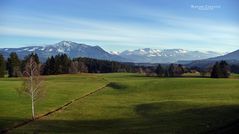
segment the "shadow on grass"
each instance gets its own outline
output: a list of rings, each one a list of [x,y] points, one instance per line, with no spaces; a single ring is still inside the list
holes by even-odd
[[[118,119],[114,119],[84,120],[50,120],[44,119],[38,120],[23,127],[14,130],[13,133],[79,133],[90,134],[88,133],[96,134],[100,133],[105,134],[138,134],[171,133],[193,134],[198,133],[219,133],[224,134],[233,133],[238,134],[239,130],[239,105],[234,105],[211,107],[200,107],[200,105],[196,105],[183,102],[169,101],[164,101],[166,102],[152,103],[136,105],[134,109],[137,116],[133,118]],[[10,118],[4,118],[5,121],[10,120],[15,120]]]
[[[177,133],[209,133],[226,134],[230,133],[237,134],[239,133],[239,105],[226,105],[211,107],[200,107],[200,105],[191,104],[182,102],[172,101],[167,101],[165,102],[157,103],[153,103],[137,105],[135,108],[136,113],[147,120],[154,124],[164,123],[168,125],[166,126]]]
[[[115,82],[111,82],[106,86],[108,87],[119,90],[123,90],[127,88],[127,87],[128,86],[121,83]]]

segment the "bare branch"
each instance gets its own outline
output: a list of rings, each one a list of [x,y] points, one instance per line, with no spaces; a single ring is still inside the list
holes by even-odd
[[[33,57],[31,57],[27,63],[25,67],[25,70],[23,74],[24,77],[22,78],[24,79],[23,82],[22,88],[17,89],[19,93],[20,92],[23,92],[30,96],[31,97],[32,107],[32,118],[35,119],[35,101],[41,97],[43,96],[43,89],[41,87],[43,80],[40,76],[40,66],[35,62]]]

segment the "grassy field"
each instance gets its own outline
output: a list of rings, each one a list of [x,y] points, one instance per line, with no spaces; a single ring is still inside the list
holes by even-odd
[[[104,79],[108,80],[111,83],[106,88],[82,100],[75,102],[65,109],[48,116],[22,127],[16,129],[11,133],[76,133],[91,134],[100,133],[104,134],[125,133],[132,134],[151,133],[205,133],[222,132],[226,133],[238,130],[239,110],[239,80],[237,75],[233,75],[233,78],[227,79],[195,78],[168,78],[146,77],[135,74],[119,74],[107,74],[91,75],[87,74],[77,75],[73,75],[51,76],[46,78],[46,83],[47,94],[44,99],[37,104],[37,108],[38,114],[46,112],[63,104],[72,99],[79,97],[104,85],[107,83]],[[20,85],[19,79],[0,79],[0,128],[4,128],[21,121],[30,118],[30,103],[27,97],[18,95],[14,89]]]
[[[45,80],[43,87],[45,88],[46,92],[43,98],[36,103],[36,111],[38,115],[45,113],[55,108],[60,106],[73,99],[92,91],[102,86],[107,82],[98,76],[92,75],[85,75],[84,76],[78,75],[69,75],[51,76],[44,78]],[[19,94],[16,90],[17,88],[21,87],[21,79],[9,78],[0,79],[0,129],[4,128],[31,118],[31,106],[30,97],[23,94]]]

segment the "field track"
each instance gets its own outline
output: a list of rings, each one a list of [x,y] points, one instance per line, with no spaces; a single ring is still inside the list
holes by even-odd
[[[97,89],[82,96],[78,98],[74,99],[59,107],[55,109],[44,114],[40,115],[35,118],[35,120],[31,119],[27,120],[23,122],[8,128],[4,129],[0,131],[0,134],[6,133],[14,129],[21,127],[30,123],[36,120],[38,120],[42,118],[50,115],[67,107],[71,104],[75,102],[83,99],[89,96],[98,92],[108,86],[110,84],[108,81],[108,83],[101,87]]]

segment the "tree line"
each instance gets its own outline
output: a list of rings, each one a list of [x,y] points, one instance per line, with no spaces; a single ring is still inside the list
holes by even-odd
[[[23,60],[19,59],[17,53],[13,52],[9,54],[9,58],[5,61],[3,56],[4,55],[0,54],[0,77],[4,77],[5,74],[8,74],[8,77],[18,77],[22,76],[25,69],[25,67],[30,58],[33,58],[35,62],[39,65],[40,65],[40,74],[43,75],[55,75],[59,74],[80,73],[103,73],[122,72],[132,72],[134,71],[133,64],[129,63],[124,63],[112,61],[102,60],[87,58],[76,58],[72,59],[70,58],[65,54],[60,54],[53,56],[49,57],[44,63],[40,63],[39,56],[35,53],[30,54],[26,56]]]
[[[40,67],[40,75],[51,75],[75,73],[102,73],[123,72],[140,73],[144,74],[148,76],[171,77],[181,77],[185,73],[190,72],[197,71],[203,76],[209,75],[212,78],[228,78],[230,75],[230,66],[224,61],[216,62],[211,68],[205,69],[192,68],[188,68],[180,64],[176,64],[164,65],[159,64],[156,66],[136,66],[132,63],[125,63],[113,61],[101,60],[89,58],[83,58],[83,57],[71,59],[65,54],[60,54],[53,56],[49,57],[44,63],[40,63],[38,55],[35,53],[28,55],[22,60],[19,59],[17,53],[13,52],[9,54],[9,58],[5,61],[3,56],[4,55],[0,54],[0,77],[4,77],[5,74],[8,74],[8,77],[17,77],[22,76],[23,71],[24,72],[27,61],[32,57]],[[237,70],[238,66],[232,66],[234,70]]]
[[[148,76],[152,76],[167,77],[180,77],[185,73],[187,69],[180,64],[172,64],[165,66],[161,66],[163,65],[159,64],[155,67],[139,67],[138,70],[139,73],[142,73]]]
[[[226,61],[222,61],[220,62],[216,62],[213,67],[211,73],[211,78],[228,78],[230,75],[230,68],[227,62]]]
[[[221,62],[217,62],[211,67],[213,68],[199,69],[194,70],[183,66],[179,64],[178,65],[174,64],[170,64],[170,65],[164,68],[159,64],[155,70],[155,73],[158,75],[156,76],[165,77],[178,77],[182,76],[182,74],[190,72],[191,73],[195,73],[195,71],[200,73],[202,77],[205,77],[208,73],[211,78],[228,78],[230,75],[230,68],[229,64],[225,61],[219,61]]]

